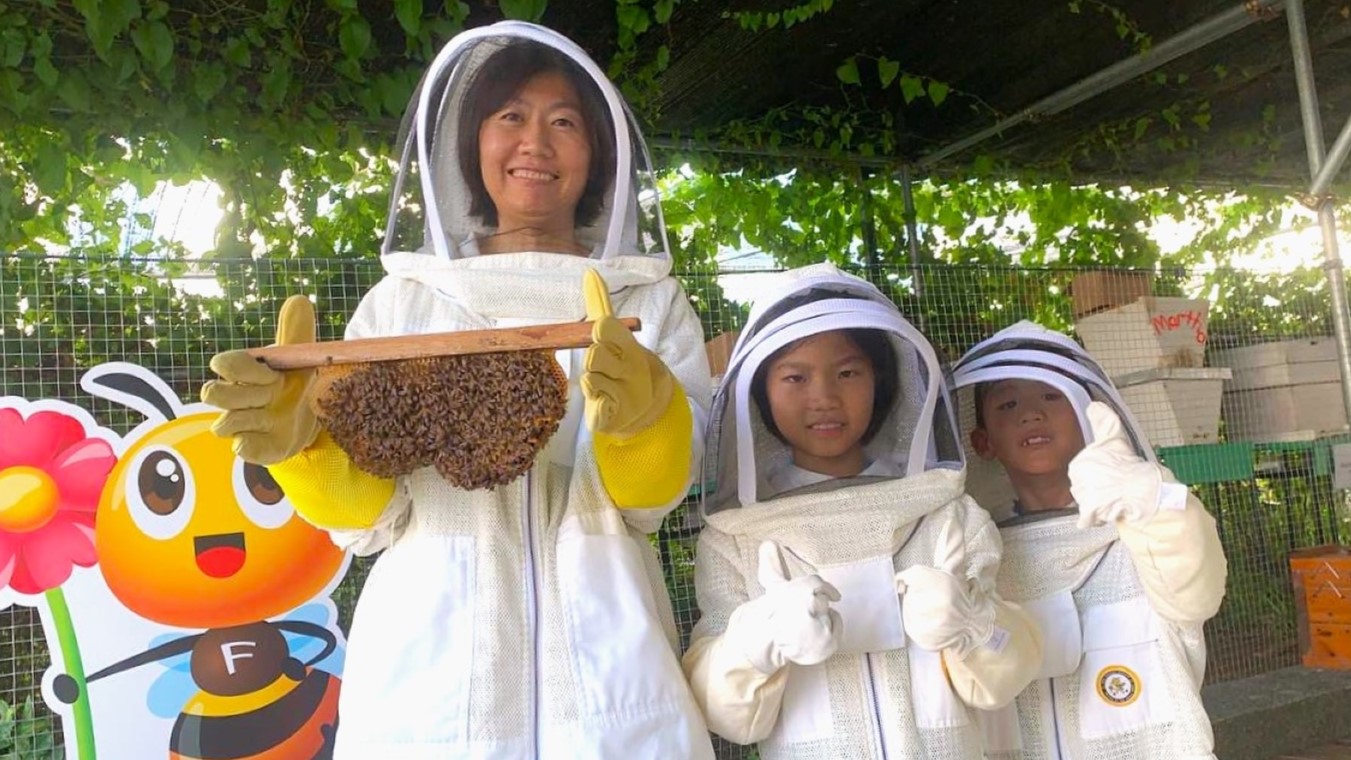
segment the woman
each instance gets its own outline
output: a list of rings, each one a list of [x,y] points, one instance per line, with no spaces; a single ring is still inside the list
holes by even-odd
[[[226,409],[219,431],[235,436],[242,457],[267,464],[300,513],[361,554],[384,549],[359,599],[349,643],[337,741],[338,757],[711,757],[709,739],[675,659],[676,632],[659,566],[645,537],[686,492],[698,454],[693,430],[705,418],[709,378],[698,321],[670,270],[656,194],[637,190],[652,180],[644,147],[617,91],[578,47],[548,29],[508,21],[459,35],[438,54],[408,109],[382,262],[388,275],[363,298],[346,331],[353,338],[595,319],[593,348],[558,354],[570,385],[568,412],[526,476],[490,491],[457,490],[429,467],[390,481],[358,471],[303,409],[306,378],[274,373],[232,353],[212,361],[222,380],[204,387],[204,398]],[[389,253],[410,209],[425,211],[417,253]],[[608,316],[611,297],[617,312],[643,321],[636,337]],[[278,328],[279,342],[293,329],[287,304]],[[405,196],[404,179],[416,175],[418,186]]]

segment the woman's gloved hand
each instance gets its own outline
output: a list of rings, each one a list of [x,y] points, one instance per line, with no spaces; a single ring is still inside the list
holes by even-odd
[[[895,574],[897,593],[902,595],[902,618],[906,634],[917,646],[930,651],[951,650],[956,657],[963,659],[972,650],[987,643],[994,634],[996,610],[993,598],[972,588],[972,582],[962,576],[965,563],[964,538],[960,527],[948,522],[941,530],[936,547],[934,566],[911,566]]]
[[[631,332],[614,317],[606,285],[598,272],[589,268],[584,274],[583,287],[587,319],[594,322],[592,337],[594,342],[585,355],[584,373],[580,382],[585,399],[585,420],[592,431],[622,439],[630,437],[648,428],[665,412],[671,400],[676,384],[670,371],[656,355],[639,344]]]
[[[314,370],[274,371],[242,349],[215,354],[209,366],[221,378],[204,384],[201,391],[202,401],[224,411],[212,426],[213,432],[223,437],[232,437],[234,452],[244,460],[261,465],[273,465],[294,456],[313,442],[321,427],[306,401],[306,394],[315,374]],[[279,313],[276,338],[277,345],[313,342],[315,338],[315,312],[307,296],[296,295],[287,299]]]
[[[802,665],[813,665],[824,661],[836,652],[844,628],[839,614],[829,604],[840,599],[839,591],[815,574],[790,580],[777,545],[769,540],[759,546],[758,579],[765,590],[764,594],[743,604],[732,613],[725,634],[729,642],[746,656],[757,669],[770,675],[790,662]]]
[[[1102,524],[1113,524],[1120,520],[1139,522],[1152,518],[1160,508],[1179,510],[1185,508],[1187,492],[1185,485],[1164,482],[1161,469],[1139,456],[1129,440],[1119,417],[1106,403],[1095,401],[1089,404],[1086,412],[1094,439],[1071,460],[1068,467],[1071,493],[1076,501],[1080,513],[1078,523],[1080,529]]]

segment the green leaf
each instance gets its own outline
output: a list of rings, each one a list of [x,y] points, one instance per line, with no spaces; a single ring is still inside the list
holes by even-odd
[[[226,43],[224,51],[224,59],[240,68],[250,68],[252,61],[251,51],[250,46],[247,40],[241,37],[236,37],[231,39]]]
[[[668,23],[672,15],[675,4],[674,0],[657,0],[654,6],[654,16],[657,23],[662,24]]]
[[[51,197],[57,197],[66,185],[68,169],[68,151],[61,145],[53,141],[45,141],[38,149],[33,161],[32,175],[35,183],[42,194]]]
[[[663,45],[658,48],[656,61],[658,70],[663,71],[669,67],[670,51],[668,46]]]
[[[909,104],[917,98],[924,96],[926,91],[923,80],[919,77],[911,74],[903,74],[900,78],[900,85],[905,103]]]
[[[1134,139],[1138,141],[1143,137],[1152,122],[1152,119],[1148,117],[1142,117],[1135,122],[1134,129]]]
[[[394,6],[396,18],[408,37],[416,37],[420,29],[423,10],[423,0],[395,0]]]
[[[861,84],[860,76],[857,65],[856,59],[852,57],[848,59],[836,69],[836,76],[842,83],[857,85]]]
[[[930,79],[928,85],[928,94],[930,99],[936,107],[941,106],[948,96],[950,89],[946,83]]]
[[[362,16],[356,14],[345,17],[341,22],[339,32],[339,40],[341,49],[348,58],[353,60],[360,59],[370,47],[372,36],[370,25]]]
[[[895,79],[899,73],[900,69],[900,63],[896,61],[892,61],[883,56],[878,59],[878,73],[882,88],[888,87]]]
[[[27,37],[21,29],[15,28],[9,28],[0,33],[0,67],[17,68],[23,60],[27,47]]]
[[[83,73],[77,68],[68,69],[61,77],[61,86],[56,91],[57,96],[72,110],[78,112],[89,112],[91,102],[91,90]]]
[[[193,70],[193,91],[197,98],[204,104],[210,102],[221,90],[227,82],[227,76],[224,66],[214,61],[209,61],[197,65]]]
[[[52,64],[49,57],[40,57],[35,60],[33,67],[33,71],[37,79],[49,88],[54,88],[57,84],[59,80],[59,74]]]
[[[616,16],[622,31],[626,30],[631,34],[635,36],[642,34],[649,28],[650,20],[646,11],[638,5],[619,5],[616,9]]]
[[[150,65],[151,71],[156,71],[165,67],[172,61],[174,49],[174,38],[168,27],[161,20],[138,24],[131,30],[131,36],[134,44],[140,54]]]
[[[509,19],[537,22],[541,19],[547,7],[547,0],[500,0],[499,6],[504,16]],[[622,12],[623,6],[619,8]]]

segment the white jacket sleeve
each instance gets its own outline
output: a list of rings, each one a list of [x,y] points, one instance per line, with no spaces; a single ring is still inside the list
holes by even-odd
[[[1150,518],[1136,522],[1122,520],[1116,523],[1119,536],[1130,552],[1138,575],[1154,609],[1164,619],[1178,623],[1202,623],[1216,614],[1224,597],[1227,567],[1215,520],[1195,496],[1188,492],[1185,509],[1161,509]],[[1177,482],[1172,473],[1163,469],[1164,482]]]
[[[962,658],[953,650],[943,650],[943,659],[950,682],[959,699],[974,709],[992,710],[1006,706],[1031,683],[1041,666],[1043,641],[1041,633],[1031,618],[1016,605],[999,598],[995,591],[995,579],[1003,547],[996,526],[985,512],[972,504],[966,507],[968,576],[971,582],[973,594],[984,595],[995,610],[993,634],[987,642],[972,649]]]
[[[783,667],[773,674],[765,674],[754,666],[745,654],[732,645],[725,633],[733,611],[749,600],[747,580],[737,569],[734,539],[707,525],[701,533],[696,551],[695,582],[701,617],[692,634],[690,646],[683,658],[683,666],[696,701],[704,715],[710,730],[735,743],[749,744],[761,741],[769,735],[777,721],[786,685],[792,666]]]

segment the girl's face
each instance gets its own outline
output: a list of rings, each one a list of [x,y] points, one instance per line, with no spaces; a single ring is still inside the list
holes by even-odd
[[[772,360],[765,377],[767,395],[774,423],[793,450],[794,462],[799,467],[835,477],[847,477],[858,474],[864,467],[863,438],[870,424],[874,407],[875,378],[873,364],[857,344],[840,331],[831,331],[803,339]]]
[[[586,186],[591,155],[589,125],[584,122],[578,94],[565,76],[558,72],[543,72],[528,80],[519,92],[479,125],[479,149],[482,179],[498,213],[498,229],[503,232],[532,227],[571,240],[576,208]]]

